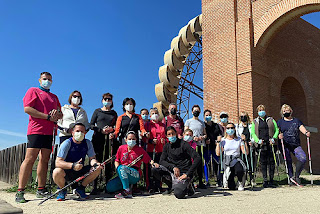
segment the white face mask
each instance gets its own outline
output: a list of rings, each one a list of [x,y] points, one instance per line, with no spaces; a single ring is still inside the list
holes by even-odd
[[[85,137],[84,133],[80,132],[75,132],[73,136],[76,141],[81,142],[84,138]]]
[[[151,119],[152,120],[158,121],[159,117],[159,115],[158,114],[154,114],[150,117]]]
[[[125,110],[130,112],[131,111],[133,110],[133,105],[129,104],[125,105]]]
[[[76,105],[78,105],[80,102],[80,98],[79,97],[73,98],[75,97],[72,97],[71,102]]]

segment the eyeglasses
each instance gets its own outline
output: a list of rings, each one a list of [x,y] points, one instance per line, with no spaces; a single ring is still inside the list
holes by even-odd
[[[109,101],[110,100],[111,102],[112,98],[104,98],[104,101]]]
[[[81,98],[81,96],[74,95],[71,97],[76,98]]]
[[[234,127],[226,127],[226,129],[234,129]]]

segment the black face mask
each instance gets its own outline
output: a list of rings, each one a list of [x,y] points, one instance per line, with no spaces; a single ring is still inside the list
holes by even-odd
[[[200,115],[200,112],[198,111],[194,111],[193,114],[196,118],[197,117]]]
[[[175,108],[172,108],[170,111],[171,116],[172,115],[176,115],[177,112]]]
[[[286,113],[283,114],[283,116],[287,118],[290,117],[291,113],[286,112]]]
[[[242,122],[247,122],[247,117],[245,116],[241,116],[240,119]]]

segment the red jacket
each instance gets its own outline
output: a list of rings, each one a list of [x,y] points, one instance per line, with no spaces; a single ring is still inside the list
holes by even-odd
[[[166,130],[165,124],[161,122],[155,123],[152,121],[150,121],[149,126],[150,133],[150,137],[149,142],[147,148],[147,152],[153,152],[153,151],[155,147],[155,152],[158,153],[163,151],[163,147],[166,142],[167,139],[165,133],[165,128]],[[157,139],[157,144],[153,144],[153,139]],[[161,139],[163,139],[163,143],[162,144]]]

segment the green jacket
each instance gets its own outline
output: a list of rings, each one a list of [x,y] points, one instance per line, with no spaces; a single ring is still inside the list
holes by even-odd
[[[275,120],[271,117],[267,117],[266,120],[267,123],[269,128],[269,136],[272,136],[272,138],[277,139],[279,134],[279,129]],[[252,123],[251,129],[251,133],[254,140],[257,144],[259,141],[259,128],[258,130],[259,124],[259,117],[257,117]],[[263,119],[262,117],[261,119]]]

